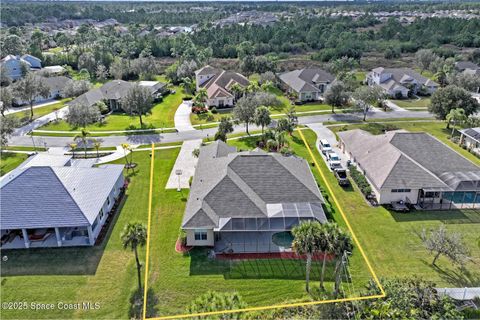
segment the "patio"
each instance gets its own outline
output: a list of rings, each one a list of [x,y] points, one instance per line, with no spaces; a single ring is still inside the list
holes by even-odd
[[[1,237],[1,249],[40,248],[74,246],[89,246],[90,244],[87,228],[75,227],[77,228],[56,228],[59,231],[57,235],[55,228],[34,229],[25,230],[25,233],[21,230],[2,230]],[[28,246],[24,240],[26,233],[28,236]]]
[[[272,240],[272,236],[279,232],[273,232],[263,231],[261,232],[217,232],[215,235],[215,240],[214,251],[217,253],[258,253],[281,252],[291,252],[290,245],[286,244],[285,246],[275,244]]]

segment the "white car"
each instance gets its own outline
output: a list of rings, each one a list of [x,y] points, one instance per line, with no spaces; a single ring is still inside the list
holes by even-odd
[[[325,139],[321,139],[319,145],[321,152],[325,155],[326,155],[333,150],[329,142]]]
[[[341,168],[341,160],[339,156],[334,152],[329,152],[331,153],[327,153],[327,160],[329,165],[331,169],[340,168]]]

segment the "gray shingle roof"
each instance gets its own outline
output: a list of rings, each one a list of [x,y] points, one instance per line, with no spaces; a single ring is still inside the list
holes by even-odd
[[[421,85],[434,86],[439,86],[437,83],[423,76],[417,72],[409,68],[384,68],[381,67],[371,70],[380,74],[384,73],[391,74],[392,77],[388,80],[383,82],[384,83],[389,81],[394,80],[395,84],[402,86],[402,84],[409,83],[414,79]],[[393,84],[388,85],[392,86]]]
[[[2,181],[0,205],[0,217],[2,229],[36,228],[55,227],[66,227],[91,225],[94,221],[118,179],[123,173],[123,165],[106,165],[95,168],[60,166],[57,167],[26,165],[18,169],[15,176],[7,181]]]
[[[462,172],[466,174],[455,176],[467,179],[475,176],[475,172],[480,174],[480,167],[474,164],[435,138],[425,133],[413,133],[402,131],[395,131],[376,136],[370,134],[362,130],[357,129],[338,133],[338,135],[345,145],[347,150],[364,171],[369,180],[378,188],[408,188],[415,189],[426,188],[454,190],[461,184],[448,183],[441,177],[444,173]]]
[[[187,205],[182,225],[185,228],[218,227],[219,218],[244,217],[267,217],[267,204],[280,203],[324,202],[320,192],[306,161],[296,157],[287,157],[277,154],[266,153],[262,151],[239,152],[219,140],[209,145],[201,148],[200,154]]]
[[[226,97],[233,97],[233,95],[230,91],[231,86],[236,83],[243,87],[248,86],[250,82],[247,78],[240,74],[236,72],[223,70],[214,68],[209,66],[206,66],[201,69],[196,71],[196,76],[203,75],[215,74],[213,77],[201,85],[201,87],[207,89],[207,94],[209,99],[219,96]]]
[[[314,92],[321,91],[315,87],[314,83],[330,83],[334,80],[334,76],[327,72],[321,69],[317,68],[309,68],[305,69],[295,70],[288,72],[279,75],[279,78],[287,85],[297,92]]]

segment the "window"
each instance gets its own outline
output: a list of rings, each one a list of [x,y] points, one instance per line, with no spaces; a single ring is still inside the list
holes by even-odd
[[[391,192],[394,193],[407,193],[411,192],[411,189],[392,189]]]
[[[103,208],[102,208],[99,213],[99,220],[102,220],[104,215]]]
[[[207,230],[203,229],[198,229],[194,231],[194,237],[196,241],[203,240],[207,240]]]
[[[110,198],[108,195],[107,200],[107,205],[110,205]]]

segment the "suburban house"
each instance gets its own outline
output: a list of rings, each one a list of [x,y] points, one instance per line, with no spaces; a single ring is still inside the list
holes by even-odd
[[[387,95],[393,98],[401,97],[405,98],[412,94],[416,94],[424,89],[426,94],[431,94],[438,89],[439,84],[431,80],[408,68],[386,68],[380,67],[374,69],[366,75],[366,81],[369,86],[377,85],[384,89]]]
[[[331,74],[319,68],[307,68],[305,69],[295,70],[279,74],[277,76],[283,89],[290,93],[296,93],[300,102],[314,101],[321,100],[329,85],[334,81],[335,77]]]
[[[65,76],[59,76],[47,77],[37,76],[40,81],[49,88],[49,95],[45,97],[41,96],[36,97],[35,102],[42,102],[48,100],[56,99],[64,97],[64,92],[65,88],[70,81],[72,81],[71,79]],[[19,105],[27,104],[30,101],[21,101],[15,98],[15,103]]]
[[[378,202],[384,204],[400,201],[416,205],[424,209],[472,208],[480,205],[480,167],[467,159],[431,135],[421,132],[415,133],[403,131],[391,131],[381,135],[373,135],[365,131],[357,129],[338,133],[340,147],[347,157],[365,176],[370,184]]]
[[[38,154],[29,158],[17,168],[3,176],[0,180],[0,205],[1,249],[12,249],[42,247],[85,246],[93,246],[115,203],[118,199],[124,187],[123,165],[104,165],[97,167],[92,167],[94,161],[88,160],[75,160],[70,156],[47,154]]]
[[[467,74],[480,75],[480,66],[472,62],[468,61],[459,61],[455,63],[455,68],[457,71],[467,73]]]
[[[196,71],[195,70],[196,82],[196,90],[198,91],[203,88],[207,91],[207,96],[206,107],[230,107],[234,105],[235,99],[235,95],[231,88],[236,84],[244,88],[248,86],[250,83],[248,79],[239,73],[215,68],[208,65]]]
[[[24,71],[35,70],[41,70],[41,63],[40,59],[30,55],[23,55],[22,57],[18,56],[10,55],[6,55],[0,62],[0,66],[2,70],[7,76],[13,80],[17,80],[23,77]]]
[[[464,146],[467,149],[473,152],[478,155],[480,155],[480,127],[475,127],[477,128],[472,128],[464,129],[460,130],[461,135],[460,140],[460,145]]]
[[[121,110],[121,99],[126,96],[128,92],[135,84],[135,82],[129,82],[122,80],[114,80],[104,84],[101,87],[90,90],[68,103],[68,105],[81,105],[90,106],[102,101],[113,111]],[[160,98],[167,90],[166,84],[156,81],[141,81],[137,84],[149,88],[154,99]]]
[[[324,223],[327,219],[322,206],[324,201],[307,162],[303,159],[294,156],[288,157],[275,153],[267,153],[259,149],[238,153],[236,149],[218,140],[201,148],[198,161],[181,227],[186,232],[187,246],[209,246],[219,253],[250,252],[277,252],[289,249],[289,244],[283,246],[275,243],[273,239],[275,234],[288,234],[292,227],[305,220],[317,220]]]
[[[51,76],[52,75],[56,75],[56,76],[60,75],[64,75],[67,74],[67,70],[64,67],[57,65],[53,66],[49,66],[45,67],[41,70],[41,72]]]

